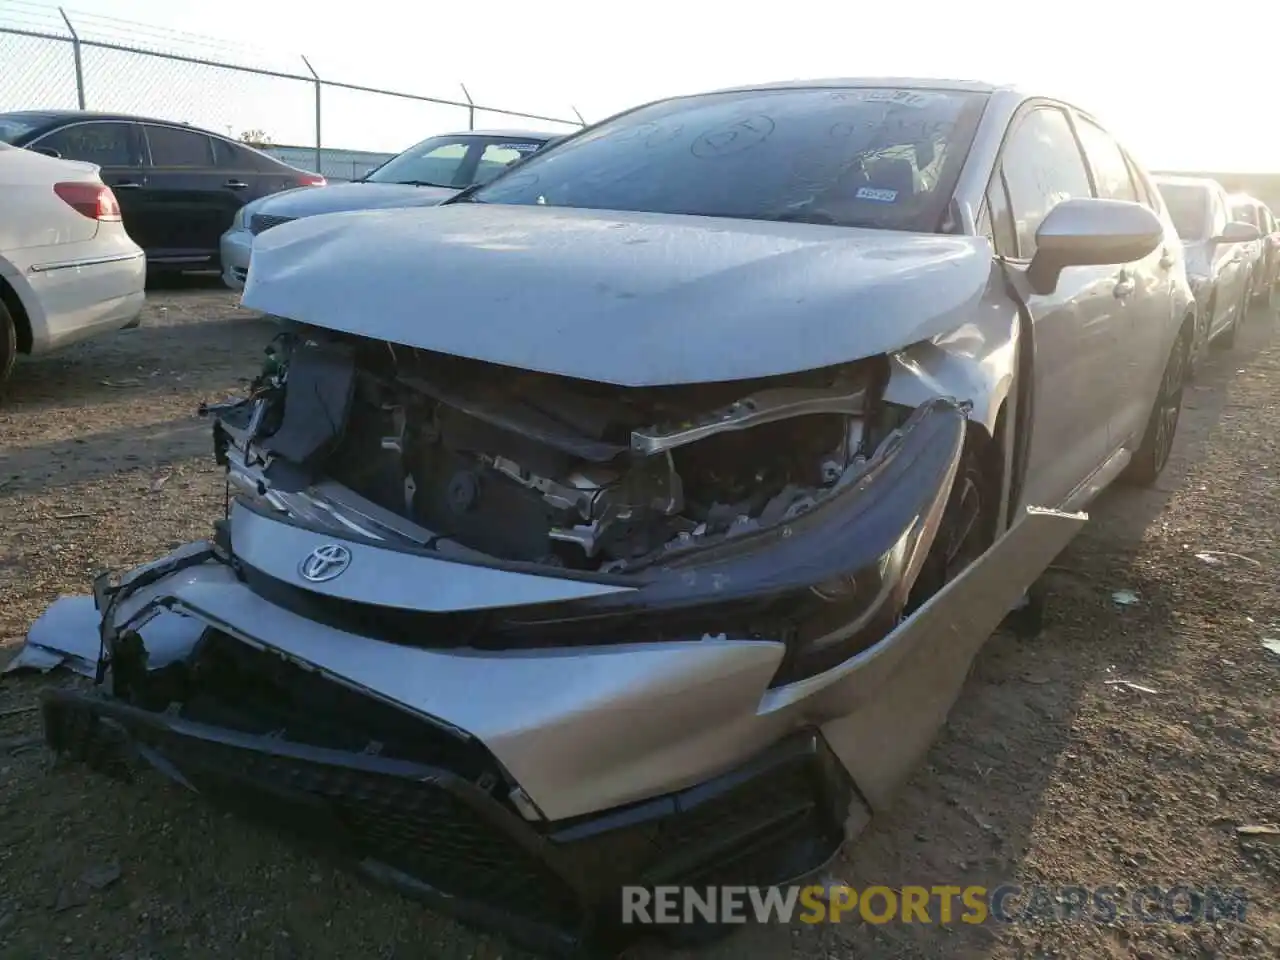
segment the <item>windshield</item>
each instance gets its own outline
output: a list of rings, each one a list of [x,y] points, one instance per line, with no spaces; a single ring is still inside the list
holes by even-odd
[[[48,118],[40,117],[34,118],[0,114],[0,142],[12,144],[21,137],[40,126]]]
[[[1193,241],[1202,239],[1208,234],[1208,192],[1203,188],[1191,185],[1160,183],[1158,188],[1165,202],[1180,239]]]
[[[461,189],[477,182],[489,182],[508,167],[539,149],[544,141],[518,136],[503,136],[446,135],[429,138],[406,150],[365,177],[368,182],[389,183],[407,183]]]
[[[471,195],[478,202],[793,221],[930,232],[939,228],[986,97],[964,92],[867,88],[783,88],[684,97],[639,108],[588,130]]]

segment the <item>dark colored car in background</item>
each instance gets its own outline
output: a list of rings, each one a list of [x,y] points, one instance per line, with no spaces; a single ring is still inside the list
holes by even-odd
[[[49,110],[0,113],[0,141],[56,157],[98,164],[102,179],[117,195],[128,234],[145,252],[151,269],[181,270],[218,268],[219,239],[243,204],[292,187],[325,185],[323,176],[292,167],[249,146],[211,132],[183,124],[123,114]]]

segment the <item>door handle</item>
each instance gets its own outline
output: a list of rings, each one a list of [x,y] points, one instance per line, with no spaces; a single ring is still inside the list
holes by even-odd
[[[1162,255],[1159,261],[1159,266],[1163,269],[1168,270],[1174,265],[1175,261],[1167,249],[1162,251]]]
[[[113,190],[122,189],[141,189],[142,184],[132,181],[118,181],[111,185]]]
[[[1136,288],[1135,282],[1126,274],[1122,273],[1118,279],[1113,289],[1113,294],[1115,298],[1123,300],[1127,298],[1133,294]]]
[[[230,179],[225,182],[224,186],[233,189],[245,189],[249,186],[247,183],[239,180]]]

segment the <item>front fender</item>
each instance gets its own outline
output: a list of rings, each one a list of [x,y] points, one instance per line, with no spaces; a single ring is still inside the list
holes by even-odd
[[[970,420],[982,426],[989,437],[995,436],[997,419],[1014,381],[1017,364],[1019,321],[1019,306],[1007,293],[1004,277],[998,266],[994,266],[982,300],[975,307],[969,320],[948,333],[915,343],[889,355],[890,374],[884,395],[885,402],[914,409],[934,397],[946,396],[971,406]]]

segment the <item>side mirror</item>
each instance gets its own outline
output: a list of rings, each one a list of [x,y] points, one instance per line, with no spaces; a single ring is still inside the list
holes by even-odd
[[[1082,198],[1064,201],[1053,208],[1043,220],[1036,234],[1037,249],[1028,268],[1027,276],[1033,290],[1041,295],[1053,293],[1063,269],[1073,266],[1119,265],[1142,259],[1154,251],[1163,239],[1164,227],[1159,218],[1146,207],[1134,202],[1102,199]]]
[[[47,156],[56,159],[62,159],[62,155],[58,151],[48,147],[35,146],[35,147],[30,148],[33,152]]]
[[[1258,228],[1244,221],[1229,221],[1222,234],[1211,239],[1213,243],[1249,243],[1260,239],[1262,235]]]

